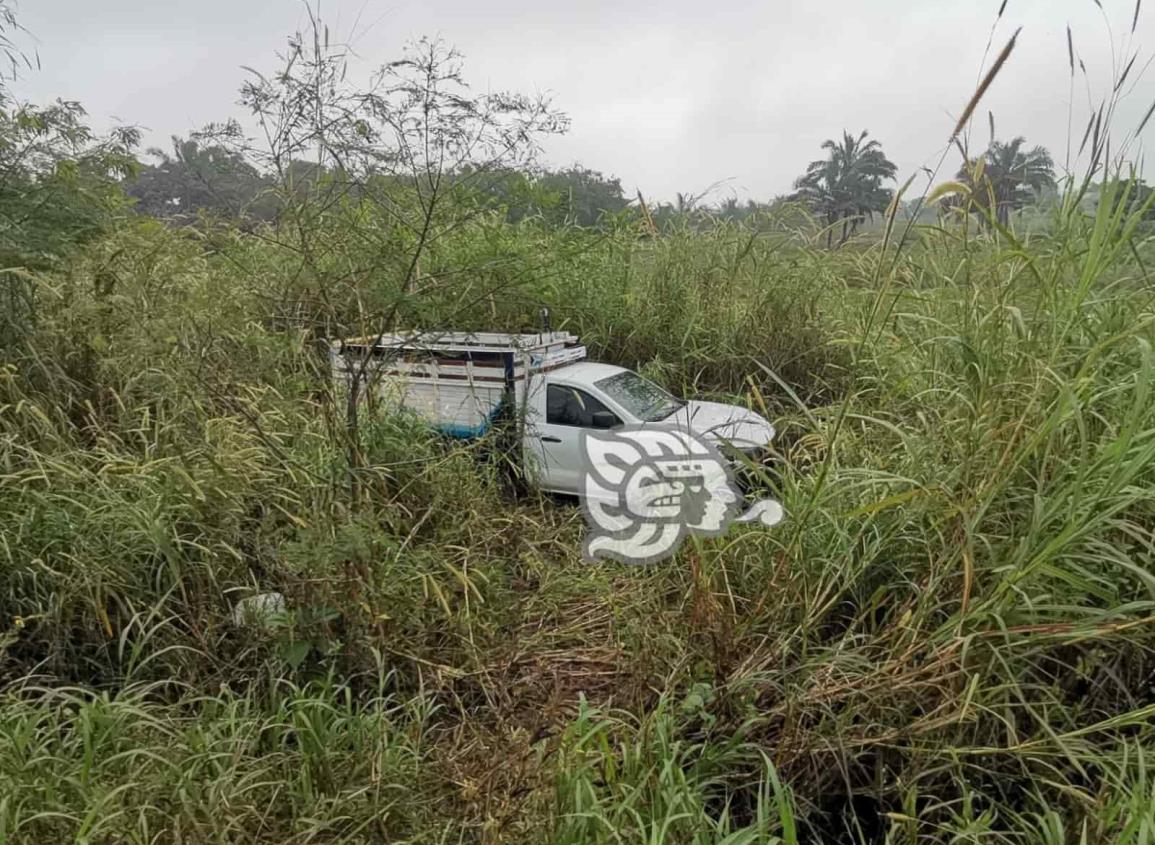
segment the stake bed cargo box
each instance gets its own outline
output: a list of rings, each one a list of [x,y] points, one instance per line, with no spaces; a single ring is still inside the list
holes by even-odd
[[[525,401],[528,377],[585,359],[586,351],[575,336],[566,332],[547,332],[530,334],[438,332],[394,333],[344,340],[332,345],[333,376],[349,384],[360,376],[362,386],[374,390],[378,396],[415,411],[437,429],[452,436],[471,437],[484,433],[507,402],[520,409]]]

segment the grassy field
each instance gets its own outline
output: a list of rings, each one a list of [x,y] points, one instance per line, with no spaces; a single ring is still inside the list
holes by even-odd
[[[485,445],[445,444],[403,418],[368,413],[351,452],[316,339],[276,246],[232,232],[171,231],[152,221],[126,222],[67,264],[11,290],[0,398],[0,843],[322,842],[759,843],[777,842],[1148,843],[1155,841],[1155,568],[1155,416],[1151,252],[1137,214],[1107,196],[1093,216],[1067,207],[1027,240],[929,226],[827,253],[815,238],[767,225],[650,232],[631,225],[594,233],[477,218],[430,254],[427,275],[469,254],[482,297],[454,285],[401,303],[399,322],[508,327],[530,324],[543,303],[601,359],[636,367],[679,392],[729,397],[768,414],[781,432],[766,479],[789,513],[784,525],[688,544],[672,561],[646,568],[582,564],[580,511],[536,496],[513,498]],[[270,589],[289,597],[289,617],[264,629],[230,623],[237,600]],[[327,313],[344,328],[381,309],[369,284]]]

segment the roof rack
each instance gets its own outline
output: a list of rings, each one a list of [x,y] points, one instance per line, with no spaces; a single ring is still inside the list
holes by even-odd
[[[568,332],[554,332],[520,333],[427,331],[420,332],[386,333],[338,341],[335,346],[342,349],[363,349],[371,344],[374,351],[395,351],[460,352],[468,351],[498,353],[518,352],[547,352],[576,345],[578,337]]]

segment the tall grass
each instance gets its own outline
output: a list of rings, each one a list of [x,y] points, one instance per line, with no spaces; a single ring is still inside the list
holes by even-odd
[[[491,450],[437,441],[405,419],[378,415],[360,430],[363,465],[349,467],[310,333],[288,318],[294,291],[269,288],[284,260],[275,247],[238,236],[204,244],[148,224],[126,226],[56,274],[37,277],[38,305],[5,356],[0,406],[0,842],[882,842],[1150,842],[1151,785],[1155,411],[1147,212],[1108,189],[1093,215],[1067,204],[1029,241],[947,227],[925,228],[901,251],[879,245],[825,254],[792,237],[727,226],[658,236],[625,228],[596,235],[479,220],[439,246],[424,273],[484,258],[494,296],[467,310],[461,295],[403,305],[413,322],[526,324],[545,303],[603,357],[642,368],[680,390],[727,394],[774,417],[782,436],[766,475],[791,517],[772,533],[749,529],[688,546],[670,563],[646,569],[581,564],[579,512],[505,491]],[[230,619],[239,598],[272,589],[287,595],[291,612],[271,625],[237,628]],[[332,321],[353,328],[385,286],[370,285]],[[351,496],[346,480],[361,472],[363,496]]]
[[[448,828],[433,812],[438,798],[423,782],[429,751],[425,735],[434,707],[421,698],[396,703],[384,688],[354,699],[347,687],[323,681],[299,686],[281,680],[262,699],[230,693],[186,698],[176,705],[162,704],[148,686],[128,686],[112,694],[71,687],[40,688],[24,683],[6,695],[0,721],[4,755],[0,767],[0,842],[49,841],[105,842],[387,840],[408,836],[418,829]]]

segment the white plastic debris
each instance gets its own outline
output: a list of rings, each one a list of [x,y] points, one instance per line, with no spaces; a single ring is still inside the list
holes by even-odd
[[[255,595],[238,600],[234,608],[233,621],[236,626],[252,626],[269,627],[276,623],[280,617],[286,613],[286,601],[284,595],[278,592],[270,592]]]

